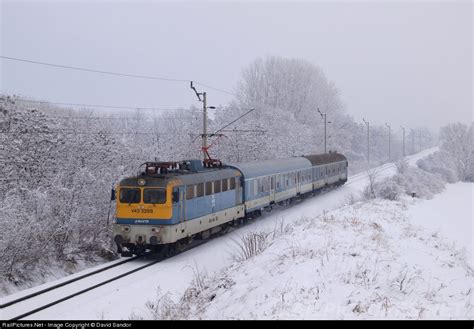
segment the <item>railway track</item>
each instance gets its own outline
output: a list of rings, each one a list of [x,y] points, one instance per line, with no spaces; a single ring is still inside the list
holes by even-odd
[[[9,314],[9,321],[22,319],[50,307],[82,294],[139,271],[151,266],[161,261],[163,259],[158,259],[150,261],[145,264],[138,266],[116,275],[91,283],[86,288],[82,287],[75,288],[74,292],[68,291],[69,287],[75,283],[80,283],[101,273],[104,274],[114,268],[122,267],[127,263],[135,262],[139,259],[143,259],[143,257],[134,257],[113,264],[83,275],[60,283],[10,301],[0,304],[0,309],[4,315]],[[59,298],[54,298],[46,303],[40,301],[48,299],[47,294],[62,296]],[[16,314],[11,318],[11,313]]]
[[[105,271],[136,259],[137,257],[127,259],[102,268],[80,276],[60,283],[35,292],[7,302],[0,304],[0,309],[2,309],[12,305],[23,301],[40,295],[58,288],[80,280],[94,275]]]
[[[121,261],[69,280],[7,302],[0,304],[0,309],[2,313],[2,317],[9,317],[8,321],[12,321],[19,320],[58,304],[70,299],[88,292],[152,266],[164,260],[194,248],[206,242],[204,241],[195,241],[184,248],[171,250],[169,254],[165,255],[154,256],[154,259],[147,259],[143,256],[137,256]],[[144,264],[127,269],[125,269],[119,274],[111,276],[107,276],[107,272],[114,268],[118,268],[125,264],[139,261],[144,260]],[[92,278],[101,274],[106,276],[103,279],[91,282],[84,287],[82,281]],[[68,291],[69,287],[76,283],[81,285],[72,292]],[[50,292],[53,296],[45,303],[44,301]],[[17,307],[16,311],[11,309]],[[10,313],[14,313],[13,317]]]
[[[350,185],[356,182],[360,181],[364,179],[367,179],[368,175],[367,176],[367,171],[364,171],[357,174],[350,176],[348,182],[345,183],[345,185]],[[377,167],[370,169],[373,170],[376,175],[379,173],[384,171],[390,168],[396,168],[396,163],[394,162],[389,162]],[[406,161],[411,161],[412,159],[416,159],[420,157],[420,154],[424,154],[424,155],[428,154],[433,151],[431,150],[433,149],[427,149],[419,153],[406,156]]]

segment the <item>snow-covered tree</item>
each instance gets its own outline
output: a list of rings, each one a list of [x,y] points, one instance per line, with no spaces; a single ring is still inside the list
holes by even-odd
[[[448,154],[451,159],[456,164],[458,175],[461,180],[465,180],[474,181],[473,163],[474,159],[474,146],[473,123],[469,125],[461,123],[455,123],[453,124],[449,124],[441,128],[439,137],[440,141],[440,150]]]

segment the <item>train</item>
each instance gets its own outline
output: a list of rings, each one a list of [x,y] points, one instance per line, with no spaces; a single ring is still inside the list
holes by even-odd
[[[325,189],[341,186],[348,180],[348,162],[345,156],[336,152],[243,163],[210,165],[203,160],[185,160],[173,162],[145,162],[137,175],[122,179],[112,191],[112,200],[116,200],[116,209],[113,227],[113,238],[119,254],[123,257],[147,254],[164,254],[184,248],[196,239],[203,240],[216,233],[259,216],[264,211],[270,211],[275,205],[290,204],[296,200],[317,194]]]

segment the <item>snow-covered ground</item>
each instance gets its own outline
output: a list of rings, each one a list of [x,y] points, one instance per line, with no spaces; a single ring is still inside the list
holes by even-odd
[[[235,240],[246,233],[265,230],[273,230],[277,224],[282,223],[291,226],[302,218],[314,218],[326,212],[339,208],[348,202],[351,195],[358,196],[367,182],[366,174],[359,174],[351,177],[346,185],[336,190],[305,201],[290,208],[277,210],[267,214],[255,222],[224,236],[213,239],[204,245],[167,260],[127,277],[79,296],[30,316],[28,319],[128,319],[132,313],[139,316],[149,316],[148,311],[145,305],[148,300],[156,301],[158,286],[162,295],[168,293],[174,298],[181,296],[189,286],[195,276],[196,271],[212,275],[233,265],[234,261],[232,255],[235,251]],[[379,172],[379,177],[388,176],[395,172],[395,167],[384,165]],[[414,164],[419,158],[434,150],[427,150],[410,158],[410,163]],[[418,269],[414,267],[407,267],[407,275],[416,276]],[[350,241],[357,249],[355,253],[368,257],[367,252]],[[458,265],[462,260],[455,260],[455,275],[462,275]],[[317,238],[313,236],[313,240],[330,244],[332,240]],[[10,318],[13,314],[8,314],[8,310],[3,310],[1,318]],[[461,308],[457,314],[459,318],[465,316],[465,309]],[[383,205],[373,205],[382,214]],[[20,293],[24,294],[42,288],[42,286]],[[339,255],[341,257],[362,259],[355,256]],[[443,317],[448,309],[439,309]],[[385,224],[386,219],[381,219],[382,229],[389,221]],[[396,213],[402,222],[405,215]],[[424,231],[420,235],[428,238],[429,234]],[[397,279],[387,274],[384,274],[387,279]],[[460,280],[459,289],[463,288],[464,281]],[[362,305],[356,308],[362,310],[367,306]],[[472,277],[467,277],[468,283],[472,282]],[[370,314],[365,311],[357,313],[362,314]],[[388,235],[385,239],[393,242]],[[258,260],[258,256],[248,264]],[[301,314],[300,318],[304,318],[306,314]],[[371,224],[363,223],[361,227]],[[314,268],[321,266],[315,263]],[[462,298],[456,293],[457,299]],[[471,225],[465,229],[471,230]],[[439,280],[444,280],[442,274]],[[396,318],[396,313],[390,313]],[[392,226],[385,226],[391,230]],[[344,212],[338,211],[343,216]],[[239,313],[234,316],[239,318]],[[444,193],[449,193],[449,189]],[[468,216],[472,216],[472,211]]]
[[[212,277],[201,277],[176,303],[166,293],[154,300],[144,318],[159,319],[165,318],[218,319],[472,319],[474,310],[472,285],[474,274],[462,253],[447,240],[427,229],[411,224],[408,215],[420,202],[406,198],[399,202],[380,200],[357,203],[317,217],[303,218],[282,229],[278,228],[267,237],[269,246],[259,254],[229,267]]]
[[[473,267],[474,261],[473,239],[474,235],[473,214],[474,194],[474,184],[460,182],[455,184],[448,184],[444,193],[435,195],[433,199],[420,202],[410,207],[409,214],[412,223],[431,229],[433,232],[437,232],[459,248],[465,249]]]

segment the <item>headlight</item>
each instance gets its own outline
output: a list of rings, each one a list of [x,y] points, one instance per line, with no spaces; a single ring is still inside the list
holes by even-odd
[[[151,230],[153,233],[158,233],[160,229],[159,227],[152,227]]]
[[[130,232],[130,226],[123,226],[122,229],[123,232]]]
[[[120,235],[115,235],[114,240],[117,244],[119,244],[123,243],[123,237]]]
[[[141,178],[137,180],[137,182],[139,186],[144,186],[146,182],[145,179]]]

